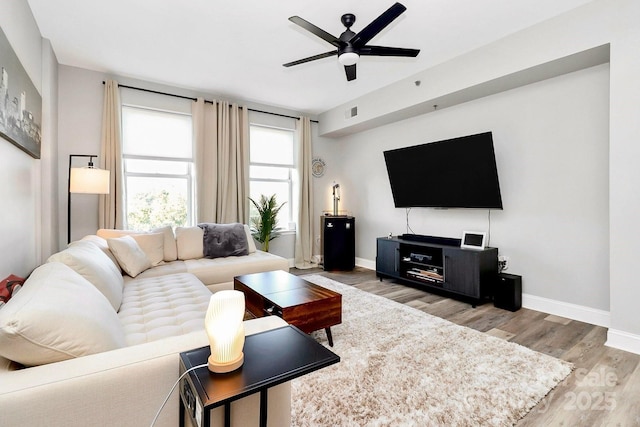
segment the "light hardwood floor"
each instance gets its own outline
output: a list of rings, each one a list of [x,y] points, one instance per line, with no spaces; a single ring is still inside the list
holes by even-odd
[[[520,344],[529,348],[573,363],[575,368],[571,375],[551,392],[519,422],[516,426],[640,426],[640,356],[605,346],[606,328],[596,326],[523,308],[515,312],[499,309],[488,303],[472,308],[470,304],[433,294],[388,280],[380,281],[372,270],[357,267],[352,272],[326,272],[320,269],[303,270],[291,269],[291,273],[296,275],[319,274],[335,280],[407,305],[458,324]]]

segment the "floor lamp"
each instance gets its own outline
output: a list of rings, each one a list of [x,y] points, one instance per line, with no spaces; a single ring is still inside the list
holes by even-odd
[[[92,160],[97,155],[76,155],[69,155],[69,169],[68,192],[68,222],[67,226],[68,238],[68,244],[71,240],[71,193],[97,194],[108,194],[110,191],[109,184],[110,172],[106,170],[95,168]],[[80,168],[72,168],[72,158],[79,157],[89,158],[88,166]]]

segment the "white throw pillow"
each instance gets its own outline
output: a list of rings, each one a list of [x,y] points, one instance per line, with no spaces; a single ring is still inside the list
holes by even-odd
[[[121,267],[129,276],[134,277],[151,267],[151,263],[134,238],[130,235],[126,235],[121,237],[107,239],[108,244],[110,249],[118,261]]]
[[[140,248],[145,254],[153,266],[161,265],[164,261],[164,235],[161,233],[146,233],[144,234],[135,234],[130,236],[138,243]]]
[[[162,228],[153,229],[152,233],[164,233],[164,261],[173,261],[177,260],[177,252],[176,241],[173,230],[171,226],[160,227]]]
[[[96,234],[105,239],[121,237],[127,235],[134,236],[144,234],[164,233],[164,248],[163,261],[175,261],[177,258],[176,240],[171,226],[166,226],[160,228],[154,229],[149,232],[131,230],[109,229],[99,229]]]
[[[247,224],[244,224],[245,233],[247,238],[248,246],[248,251],[249,253],[253,253],[257,250],[254,239],[251,233],[250,228]]]
[[[80,240],[72,243],[67,249],[50,256],[47,262],[59,262],[63,263],[85,278],[105,296],[116,312],[121,304],[123,296],[123,278],[119,270],[108,256],[92,242]]]
[[[176,237],[177,251],[178,259],[183,260],[204,258],[203,245],[204,232],[200,227],[194,226],[196,227],[177,227],[175,233]]]
[[[125,336],[117,314],[103,295],[83,277],[64,264],[57,262],[50,262],[38,267],[30,276],[21,290],[0,311],[0,356],[27,366],[40,365],[125,347]]]

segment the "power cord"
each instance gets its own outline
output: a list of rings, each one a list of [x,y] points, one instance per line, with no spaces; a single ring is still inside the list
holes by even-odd
[[[184,372],[177,380],[174,384],[155,416],[150,426],[150,427],[154,426],[161,412],[168,401],[170,397],[182,378],[192,371],[200,368],[207,367],[209,364],[202,364],[191,368]]]
[[[414,233],[409,224],[409,215],[411,211],[411,208],[406,208],[406,227],[407,233],[412,232],[410,233]]]
[[[487,246],[490,246],[491,236],[491,209],[489,209],[488,212],[488,229],[487,242]]]

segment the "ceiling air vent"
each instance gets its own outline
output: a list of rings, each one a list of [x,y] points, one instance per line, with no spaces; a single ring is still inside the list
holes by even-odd
[[[357,116],[358,112],[357,106],[355,106],[350,108],[345,111],[345,119],[349,119],[354,117]]]

